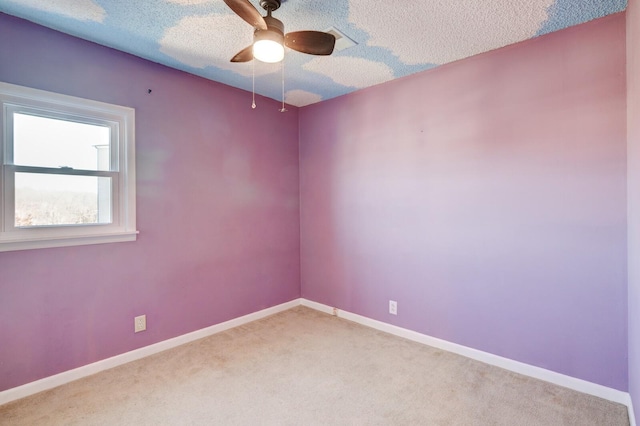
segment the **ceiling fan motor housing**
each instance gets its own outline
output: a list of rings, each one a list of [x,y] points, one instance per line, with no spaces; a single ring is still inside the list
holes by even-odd
[[[267,30],[256,29],[254,33],[254,40],[263,39],[267,39],[275,41],[281,44],[285,43],[284,42],[284,26],[283,22],[271,16],[265,16],[264,19],[267,25]]]
[[[273,11],[277,10],[280,6],[282,1],[278,0],[260,0],[260,6],[264,9],[268,11]]]

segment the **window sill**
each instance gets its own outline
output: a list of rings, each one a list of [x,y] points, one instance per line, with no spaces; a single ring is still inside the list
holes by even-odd
[[[136,241],[139,231],[131,231],[133,232],[112,233],[81,236],[42,238],[30,240],[23,239],[21,240],[0,240],[0,252],[49,248],[73,246],[123,242]]]

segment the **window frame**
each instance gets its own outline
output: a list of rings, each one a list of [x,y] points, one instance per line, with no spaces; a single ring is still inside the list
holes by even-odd
[[[117,242],[135,241],[138,233],[136,229],[135,142],[135,109],[1,82],[0,83],[0,252],[7,251]],[[57,175],[110,177],[111,181],[111,223],[15,227],[15,174],[21,172]],[[17,165],[13,163],[13,117],[15,113],[32,115],[93,125],[108,126],[110,130],[110,170],[108,171]]]

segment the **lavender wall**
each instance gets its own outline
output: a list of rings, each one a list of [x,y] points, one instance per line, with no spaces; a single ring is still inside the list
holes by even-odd
[[[629,388],[636,414],[636,418],[640,420],[640,264],[638,260],[640,256],[640,3],[636,0],[629,0],[627,11],[627,100],[628,158],[628,250],[629,282],[628,292],[629,314]]]
[[[309,299],[454,342],[621,390],[627,391],[625,15],[619,14],[302,109],[300,113],[301,245],[302,296]],[[398,317],[388,315],[388,299],[398,300]]]
[[[140,232],[138,242],[0,253],[0,391],[297,298],[300,294],[299,270],[298,112],[294,107],[286,114],[278,113],[278,103],[260,98],[258,110],[250,109],[251,94],[167,68],[0,14],[0,81],[12,83],[136,108],[137,180],[137,219]],[[147,314],[148,331],[133,335],[133,316]]]

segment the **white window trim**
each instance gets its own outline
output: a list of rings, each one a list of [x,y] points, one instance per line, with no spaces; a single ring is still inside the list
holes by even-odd
[[[31,249],[132,241],[137,239],[136,220],[135,145],[135,110],[131,108],[0,82],[0,156],[0,252]],[[7,219],[7,208],[13,208],[13,202],[5,197],[8,191],[13,192],[11,179],[15,171],[26,167],[4,164],[11,146],[8,142],[12,136],[7,125],[8,115],[16,111],[30,109],[50,112],[52,116],[69,116],[79,118],[84,122],[112,123],[118,131],[118,140],[117,149],[113,150],[117,156],[118,174],[113,181],[118,196],[113,198],[114,208],[114,222],[108,225],[101,224],[41,227],[37,228],[15,228]]]

